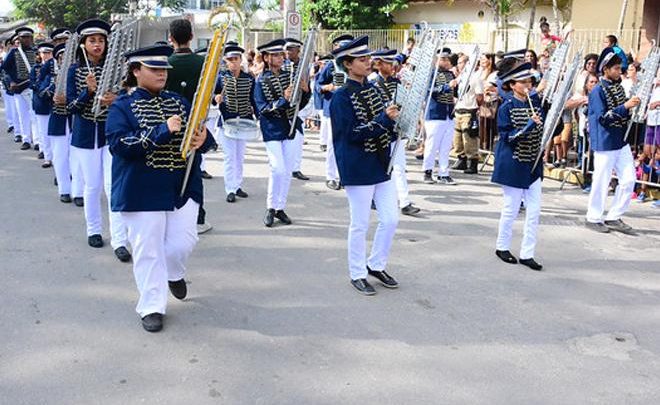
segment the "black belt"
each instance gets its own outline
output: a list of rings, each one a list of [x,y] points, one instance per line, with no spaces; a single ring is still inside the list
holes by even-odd
[[[471,114],[477,111],[479,109],[456,109],[455,112],[455,114]]]

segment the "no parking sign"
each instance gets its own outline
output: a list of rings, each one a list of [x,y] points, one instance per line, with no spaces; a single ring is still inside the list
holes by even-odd
[[[286,24],[285,31],[285,37],[290,38],[294,38],[298,40],[302,40],[302,19],[300,13],[293,11],[288,11],[287,14]]]

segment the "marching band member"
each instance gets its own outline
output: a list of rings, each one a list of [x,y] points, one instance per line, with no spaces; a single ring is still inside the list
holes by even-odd
[[[71,135],[70,131],[71,125],[71,117],[67,111],[65,95],[55,96],[55,81],[58,74],[67,74],[59,69],[55,70],[55,63],[60,67],[66,44],[61,42],[53,49],[53,58],[47,61],[44,65],[41,72],[40,91],[51,99],[51,112],[48,118],[47,135],[52,150],[53,164],[61,203],[71,203],[73,194],[75,201],[82,202],[83,186],[81,179],[82,174],[78,170],[74,171],[70,170],[74,166],[71,160],[70,151]]]
[[[341,189],[341,185],[338,174],[336,160],[334,154],[333,143],[331,137],[332,133],[329,106],[334,92],[344,84],[345,78],[344,72],[336,72],[334,62],[329,60],[319,74],[315,84],[318,90],[323,96],[323,114],[321,118],[320,135],[320,141],[323,151],[323,145],[325,145],[326,155],[326,184],[328,188],[335,190]],[[353,36],[348,34],[344,34],[333,39],[332,44],[334,50],[354,40]]]
[[[39,44],[37,48],[40,58],[40,63],[36,63],[33,67],[30,73],[30,77],[32,92],[32,108],[35,114],[37,133],[35,137],[40,140],[40,156],[43,156],[44,160],[41,168],[50,168],[52,165],[52,151],[49,137],[47,136],[48,130],[48,124],[52,101],[46,94],[41,92],[41,84],[40,79],[44,77],[41,73],[47,63],[52,58],[54,46],[51,43],[45,42]]]
[[[426,132],[423,163],[424,175],[424,183],[434,184],[433,174],[436,158],[438,158],[439,166],[437,179],[440,184],[455,185],[456,183],[449,174],[449,156],[452,144],[454,124],[452,117],[454,106],[454,96],[457,85],[456,77],[451,70],[454,64],[452,60],[453,56],[449,48],[441,48],[437,53],[435,82],[431,84],[431,96],[426,111],[424,124]]]
[[[285,64],[289,70],[293,72],[294,78],[299,68],[300,58],[300,53],[303,42],[300,41],[294,38],[285,38],[285,52],[286,60]],[[293,139],[296,143],[296,151],[294,160],[292,176],[297,179],[302,180],[309,180],[309,177],[305,176],[301,171],[301,167],[304,141],[304,133],[301,131],[301,136],[297,136]],[[303,109],[299,109],[299,115],[304,121],[305,117]],[[309,69],[309,66],[306,66],[305,69]]]
[[[72,132],[71,153],[75,155],[82,173],[84,184],[84,208],[89,247],[103,248],[101,202],[101,192],[103,188],[109,201],[111,197],[111,157],[105,136],[105,126],[108,106],[115,100],[116,94],[109,92],[100,96],[95,93],[100,80],[107,51],[107,38],[111,27],[104,20],[90,19],[78,25],[76,30],[80,37],[81,49],[77,50],[77,62],[70,66],[67,78],[67,96],[68,110],[74,115]],[[109,216],[111,232],[111,244],[118,259],[123,262],[130,262],[131,256],[126,248],[127,240],[126,229],[121,217],[118,213],[110,211]],[[101,104],[104,108],[99,116],[95,116],[92,107],[94,97],[100,97]]]
[[[499,108],[497,117],[499,140],[496,145],[494,170],[491,181],[502,186],[504,197],[496,245],[496,255],[506,263],[515,264],[519,262],[510,252],[513,224],[518,215],[523,198],[526,206],[524,227],[520,255],[520,263],[534,270],[541,270],[543,266],[534,260],[536,237],[540,214],[543,170],[543,164],[539,163],[532,172],[540,148],[543,134],[541,102],[536,92],[530,95],[533,81],[530,63],[516,63],[508,70],[499,72],[503,90],[512,92],[511,96]],[[534,111],[530,106],[531,101]]]
[[[0,54],[0,88],[2,91],[2,97],[4,101],[5,109],[5,116],[8,128],[7,129],[7,133],[11,136],[15,133],[15,129],[19,127],[18,117],[16,116],[14,96],[10,88],[11,79],[8,74],[4,71],[3,67],[6,61],[6,55],[13,49],[14,37],[13,35],[12,37],[7,39],[4,44],[5,48],[2,54]],[[16,143],[21,141],[20,137],[16,136],[14,139]]]
[[[347,83],[335,92],[330,104],[332,134],[338,169],[349,201],[350,211],[350,223],[348,235],[348,258],[351,283],[362,295],[373,295],[377,292],[367,280],[367,274],[377,278],[386,288],[397,288],[399,283],[385,271],[392,241],[398,222],[397,195],[396,187],[387,172],[390,156],[390,145],[395,136],[393,130],[399,111],[395,103],[387,106],[381,92],[366,79],[370,71],[370,52],[366,35],[333,50],[338,67],[348,73]],[[366,242],[372,200],[376,204],[379,223],[376,231],[370,257],[366,258]]]
[[[32,92],[30,88],[29,74],[31,67],[35,65],[36,53],[33,44],[33,35],[34,31],[28,27],[22,27],[15,30],[15,34],[20,44],[8,53],[3,63],[2,68],[6,72],[10,79],[10,85],[9,89],[13,94],[13,98],[15,102],[15,113],[16,123],[15,128],[16,140],[20,137],[19,142],[22,142],[20,150],[29,150],[32,146],[32,130],[31,126],[32,116],[31,110]]]
[[[395,103],[396,93],[400,80],[395,77],[395,64],[398,51],[394,50],[381,50],[372,53],[371,57],[375,64],[377,77],[371,82],[381,91],[386,104],[389,105]],[[399,206],[403,215],[414,215],[419,213],[420,209],[412,204],[409,198],[409,192],[406,171],[405,139],[401,139],[399,145],[396,149],[395,154],[392,158],[394,161],[392,173],[397,190]],[[392,148],[394,151],[394,142]]]
[[[620,219],[628,209],[636,178],[631,147],[624,138],[630,116],[630,110],[640,104],[640,99],[635,95],[628,100],[621,85],[622,61],[613,48],[608,47],[603,50],[598,60],[598,73],[603,76],[588,96],[588,121],[591,147],[594,157],[594,169],[588,209],[586,216],[586,226],[598,232],[605,233],[613,230],[628,234],[634,234],[634,230]],[[619,181],[612,206],[603,220],[603,214],[613,169]]]
[[[476,72],[470,72],[468,88],[461,99],[457,100],[455,108],[455,123],[453,143],[453,147],[458,159],[456,163],[451,167],[455,170],[462,170],[466,174],[477,174],[479,161],[479,119],[477,115],[478,109],[484,99],[483,82]],[[460,75],[468,62],[469,58],[466,54],[459,58],[457,67]]]
[[[236,197],[247,198],[248,194],[242,190],[243,174],[243,165],[246,146],[246,141],[225,136],[222,124],[228,119],[239,118],[252,120],[256,109],[253,96],[254,80],[252,76],[241,69],[241,63],[244,49],[236,45],[226,45],[224,49],[224,60],[226,64],[227,70],[221,72],[216,83],[215,94],[215,100],[219,105],[219,115],[217,123],[217,135],[220,139],[224,155],[224,182],[227,202],[232,203],[236,201]]]
[[[276,218],[285,225],[291,224],[291,220],[284,211],[291,180],[295,156],[296,144],[293,137],[301,136],[302,130],[302,120],[294,115],[295,111],[289,104],[293,91],[290,72],[283,69],[285,40],[279,39],[257,47],[264,60],[264,69],[257,79],[254,91],[254,97],[269,161],[270,173],[268,186],[267,209],[264,219],[265,227],[272,227]],[[307,83],[302,84],[303,95],[301,106],[307,105],[310,95]],[[295,128],[292,137],[290,133],[292,124]]]
[[[135,88],[116,99],[109,109],[107,124],[107,135],[113,157],[112,170],[112,210],[121,216],[128,229],[128,234],[134,253],[133,271],[140,296],[136,309],[142,320],[142,327],[149,332],[157,332],[163,328],[163,317],[166,313],[168,288],[176,298],[181,300],[186,297],[185,264],[197,242],[196,219],[203,192],[199,151],[195,151],[193,166],[185,192],[180,196],[186,169],[186,161],[180,157],[180,147],[190,111],[190,105],[185,98],[175,93],[164,90],[169,67],[168,58],[174,50],[169,46],[155,45],[130,52],[125,55],[129,64],[127,85]],[[206,127],[194,134],[192,141],[193,150],[210,144],[206,140]]]

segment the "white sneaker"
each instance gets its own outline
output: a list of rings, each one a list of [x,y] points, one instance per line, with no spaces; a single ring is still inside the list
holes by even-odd
[[[197,231],[198,235],[201,234],[203,234],[213,229],[213,226],[208,223],[203,223],[205,224],[197,224]]]

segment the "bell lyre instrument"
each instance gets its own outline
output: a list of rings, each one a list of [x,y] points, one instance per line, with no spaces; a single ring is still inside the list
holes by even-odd
[[[203,129],[207,118],[213,95],[223,53],[230,26],[232,21],[230,17],[228,22],[220,29],[216,29],[208,46],[206,55],[193,101],[185,132],[180,147],[181,155],[182,159],[187,160],[187,165],[183,183],[180,193],[182,197],[185,192],[195,156],[195,151],[191,149],[192,139],[195,133]]]

